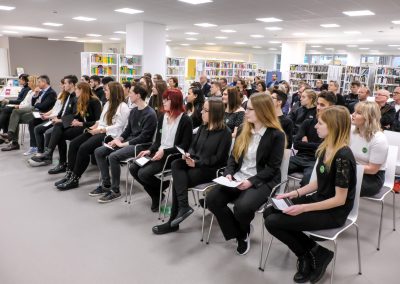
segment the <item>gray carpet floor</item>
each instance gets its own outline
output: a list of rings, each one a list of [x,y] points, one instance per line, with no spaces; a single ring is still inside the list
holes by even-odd
[[[253,222],[255,230],[252,235],[251,251],[245,256],[235,255],[236,244],[232,241],[225,242],[216,222],[213,228],[210,245],[200,242],[201,209],[197,208],[194,214],[183,223],[179,232],[161,236],[152,235],[151,227],[160,223],[156,214],[150,211],[150,198],[136,185],[132,204],[128,205],[121,199],[108,204],[100,204],[87,194],[98,184],[98,171],[92,164],[82,178],[80,188],[64,192],[58,192],[52,184],[62,176],[51,176],[46,173],[49,167],[31,168],[27,164],[22,150],[5,153],[0,151],[0,284],[123,283],[268,283],[291,283],[296,267],[296,257],[283,245],[274,240],[265,272],[258,271],[260,247],[260,215]],[[392,231],[392,205],[389,197],[384,211],[381,251],[376,251],[380,207],[376,204],[362,199],[359,218],[363,275],[357,275],[357,254],[354,228],[344,234],[339,240],[334,283],[358,283],[362,284],[379,283],[400,283],[396,278],[400,263],[399,259],[400,245],[399,231]],[[330,267],[320,283],[329,283]],[[400,217],[399,204],[396,211]],[[208,225],[210,218],[209,213],[206,220]],[[323,243],[331,249],[330,243]]]

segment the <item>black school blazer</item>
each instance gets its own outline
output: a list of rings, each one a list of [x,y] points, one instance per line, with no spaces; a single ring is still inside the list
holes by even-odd
[[[248,179],[252,184],[254,188],[271,190],[276,185],[281,182],[281,176],[280,167],[282,162],[285,146],[285,133],[273,128],[268,128],[262,137],[258,146],[256,156],[256,164],[257,174],[254,176]],[[243,162],[244,155],[241,156],[238,162],[236,162],[232,154],[231,154],[228,160],[228,163],[224,173],[225,176],[229,174],[233,176],[237,172],[240,170]]]
[[[174,147],[164,149],[164,156],[166,157],[170,154],[179,153],[175,146],[182,148],[186,152],[187,152],[191,144],[193,133],[192,135],[193,130],[192,121],[190,117],[187,114],[183,113],[178,126],[174,141]],[[161,138],[163,122],[165,115],[161,115],[158,121],[156,139],[149,149],[152,155],[153,154],[158,151],[161,144]]]

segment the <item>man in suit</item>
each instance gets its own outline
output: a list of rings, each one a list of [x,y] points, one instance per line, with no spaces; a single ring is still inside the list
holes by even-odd
[[[36,147],[36,141],[34,133],[34,127],[38,125],[43,122],[41,118],[35,118],[33,115],[33,111],[37,111],[41,113],[48,112],[54,105],[57,99],[57,95],[55,91],[51,88],[50,83],[50,78],[46,75],[41,75],[38,79],[38,88],[34,90],[36,91],[32,98],[32,109],[16,109],[12,112],[9,125],[7,134],[0,134],[1,138],[10,141],[9,145],[1,150],[4,151],[9,151],[21,149],[18,143],[19,124],[29,123],[30,141],[31,147]]]
[[[201,89],[204,95],[204,96],[208,96],[209,93],[211,88],[210,84],[208,84],[208,80],[206,74],[205,76],[204,74],[200,76],[199,80],[201,85]]]
[[[392,107],[395,108],[396,113],[395,118],[392,124],[392,131],[400,132],[400,87],[396,87],[393,92],[393,97],[394,101],[391,104]]]
[[[378,90],[375,96],[375,102],[379,105],[381,112],[381,119],[380,121],[382,130],[390,130],[392,126],[392,124],[395,119],[396,112],[394,107],[387,103],[387,102],[390,97],[390,92],[384,89],[379,89],[381,90]]]

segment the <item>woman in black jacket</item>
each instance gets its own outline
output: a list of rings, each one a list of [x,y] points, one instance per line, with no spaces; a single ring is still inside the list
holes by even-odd
[[[186,109],[186,113],[192,120],[194,130],[202,124],[202,116],[201,112],[203,107],[204,101],[204,95],[201,89],[193,87],[190,87],[188,91],[188,95],[186,99],[187,100]]]
[[[193,186],[211,181],[214,177],[217,169],[226,165],[227,160],[232,140],[230,131],[223,121],[224,113],[224,105],[221,100],[211,99],[204,103],[202,114],[202,120],[204,124],[200,126],[196,135],[187,154],[172,163],[173,189],[173,201],[170,219],[167,223],[153,227],[154,234],[163,234],[179,230],[179,223],[189,216],[193,211],[188,202],[188,194],[187,189]]]
[[[59,155],[59,164],[54,168],[48,171],[49,174],[58,174],[66,171],[67,149],[66,140],[71,140],[83,133],[84,129],[93,126],[100,117],[101,111],[102,110],[101,103],[97,97],[92,92],[89,84],[85,82],[79,82],[76,87],[75,93],[77,98],[78,98],[71,113],[63,117],[63,121],[55,124],[51,136],[47,150],[42,155],[31,158],[36,162],[43,161],[41,162],[50,161],[51,163],[54,150],[58,145]]]
[[[301,106],[288,114],[288,118],[290,118],[294,124],[293,135],[295,135],[301,124],[307,119],[311,119],[315,117],[316,115],[316,111],[317,95],[315,91],[311,89],[306,89],[302,92],[300,100]]]
[[[143,151],[138,154],[137,159],[146,156],[151,156],[151,161],[141,167],[135,163],[130,166],[130,171],[133,176],[144,188],[150,196],[152,200],[151,211],[156,212],[159,206],[160,198],[160,180],[153,175],[162,171],[163,167],[168,155],[179,153],[176,146],[186,151],[188,150],[192,139],[192,123],[190,118],[184,113],[183,102],[183,95],[179,89],[168,89],[163,95],[163,105],[165,113],[159,120],[157,129],[156,140],[148,150]],[[169,166],[173,160],[169,158]]]
[[[218,186],[207,195],[207,204],[209,209],[216,217],[226,240],[236,238],[238,242],[237,253],[244,256],[250,249],[250,224],[256,212],[267,200],[273,187],[279,183],[281,178],[280,168],[285,146],[285,134],[275,113],[274,105],[270,96],[263,94],[255,94],[250,97],[247,106],[243,128],[238,134],[224,174],[227,179],[233,181],[241,181],[236,187]],[[234,203],[233,213],[229,207],[228,203]]]

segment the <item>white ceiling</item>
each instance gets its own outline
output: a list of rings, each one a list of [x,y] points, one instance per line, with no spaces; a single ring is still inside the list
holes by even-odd
[[[400,53],[399,47],[388,47],[389,44],[400,44],[400,25],[391,24],[392,20],[400,20],[400,0],[394,0],[274,0],[216,0],[212,3],[197,5],[192,5],[173,0],[136,0],[122,1],[86,0],[82,1],[70,0],[0,0],[0,5],[16,6],[14,11],[0,11],[0,34],[11,36],[38,36],[64,40],[64,36],[76,36],[77,40],[111,42],[110,38],[118,37],[124,42],[124,35],[113,34],[116,30],[124,30],[127,23],[138,21],[146,21],[166,24],[168,31],[169,46],[178,46],[184,42],[196,47],[205,46],[205,43],[214,43],[218,46],[236,46],[234,42],[245,42],[244,47],[260,46],[271,53],[280,51],[279,45],[269,41],[307,41],[308,48],[321,53],[333,53],[325,48],[332,47],[342,52],[366,47],[371,49],[360,51],[375,53],[383,52],[396,54]],[[376,16],[348,17],[341,12],[351,10],[372,10]],[[132,15],[118,13],[113,10],[125,7],[142,10],[144,13]],[[255,20],[262,17],[275,17],[284,21],[275,23],[265,23]],[[208,28],[197,27],[192,24],[201,22],[217,23],[218,27]],[[94,22],[82,22],[71,19],[77,16],[84,16],[96,18]],[[65,24],[60,27],[43,27],[42,22],[53,22]],[[340,24],[340,28],[323,28],[319,25],[330,23]],[[273,26],[282,27],[281,31],[269,31],[264,28]],[[238,32],[230,34],[219,32],[223,29],[232,29]],[[18,34],[5,34],[4,30],[19,30]],[[36,31],[24,31],[24,27],[33,27],[41,29]],[[103,35],[94,39],[85,35],[89,33]],[[343,31],[359,31],[360,34],[347,35]],[[263,35],[263,38],[251,38],[253,34]],[[199,35],[188,35],[184,32],[197,32]],[[215,39],[216,36],[226,36],[228,39]],[[357,47],[347,47],[347,45],[356,43]],[[196,41],[187,41],[191,37],[196,38]],[[292,35],[295,33],[305,33],[305,35]],[[277,48],[277,51],[270,51],[269,48]],[[317,49],[310,45],[321,45]],[[361,40],[373,40],[368,43]]]

